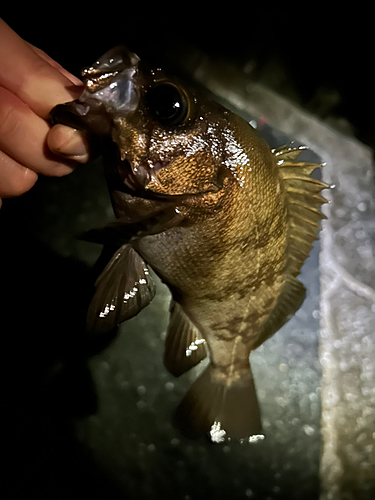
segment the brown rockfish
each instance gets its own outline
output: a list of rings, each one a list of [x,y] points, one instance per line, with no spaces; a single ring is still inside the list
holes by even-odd
[[[119,246],[96,282],[96,291],[88,312],[88,329],[95,332],[104,332],[136,314],[150,303],[155,292],[148,266],[170,287],[172,297],[164,360],[166,368],[175,376],[181,375],[209,355],[209,366],[193,384],[177,410],[177,420],[189,434],[209,433],[213,441],[221,441],[225,435],[237,438],[253,439],[262,433],[259,408],[249,361],[249,354],[278,330],[302,304],[305,296],[305,287],[296,279],[316,237],[322,215],[318,207],[326,201],[319,193],[327,185],[309,175],[321,165],[297,161],[301,148],[272,149],[245,120],[158,69],[150,69],[135,55],[123,47],[116,47],[81,72],[86,87],[78,100],[54,108],[51,119],[92,133],[103,152],[107,181],[117,221],[101,232]]]

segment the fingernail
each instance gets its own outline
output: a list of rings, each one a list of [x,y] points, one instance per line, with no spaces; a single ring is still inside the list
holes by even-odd
[[[88,160],[89,154],[89,150],[87,141],[83,132],[67,127],[65,127],[64,133],[65,141],[57,148],[57,152],[63,155],[68,158],[82,163]]]

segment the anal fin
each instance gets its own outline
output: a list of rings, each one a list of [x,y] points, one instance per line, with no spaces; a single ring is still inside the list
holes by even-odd
[[[196,365],[206,357],[207,353],[205,345],[205,341],[198,330],[177,302],[172,301],[170,309],[171,316],[166,339],[164,359],[165,366],[170,373],[178,377]]]

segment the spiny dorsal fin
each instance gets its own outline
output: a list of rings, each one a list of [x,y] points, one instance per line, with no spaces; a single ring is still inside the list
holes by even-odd
[[[292,276],[288,276],[279,297],[276,305],[265,323],[260,330],[258,338],[252,349],[256,349],[258,347],[266,340],[279,330],[293,315],[298,310],[305,298],[306,289],[302,283]]]
[[[319,221],[326,217],[319,210],[322,204],[328,201],[320,195],[320,191],[330,187],[322,181],[309,177],[315,169],[323,167],[319,164],[310,162],[297,162],[298,156],[306,147],[290,148],[283,146],[272,150],[277,162],[278,167],[286,188],[289,219],[288,250],[288,258],[286,272],[292,276],[297,276],[312,247],[313,241],[317,239],[317,234],[320,229]]]
[[[177,302],[172,301],[170,309],[171,314],[165,347],[164,363],[169,372],[175,376],[179,376],[187,371],[196,365],[206,357],[207,353],[205,346],[205,342],[199,331],[191,321],[181,307]]]
[[[330,187],[319,180],[309,177],[316,168],[321,168],[321,164],[297,161],[298,156],[305,148],[288,148],[284,146],[271,151],[275,156],[287,193],[287,201],[289,222],[288,245],[288,258],[286,268],[287,277],[277,303],[268,319],[261,329],[256,344],[252,347],[255,349],[276,332],[300,307],[305,297],[305,286],[295,278],[299,273],[301,268],[311,249],[313,241],[317,239],[317,234],[320,229],[319,221],[325,217],[318,208],[327,200],[320,195],[321,190]]]

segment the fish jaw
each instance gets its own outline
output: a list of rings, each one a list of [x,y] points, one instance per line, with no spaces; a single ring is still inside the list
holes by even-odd
[[[87,132],[91,135],[100,136],[106,136],[110,135],[112,126],[112,117],[107,113],[103,103],[95,99],[88,99],[84,100],[78,99],[73,101],[55,106],[50,113],[49,118],[52,125],[61,124],[80,130]]]

